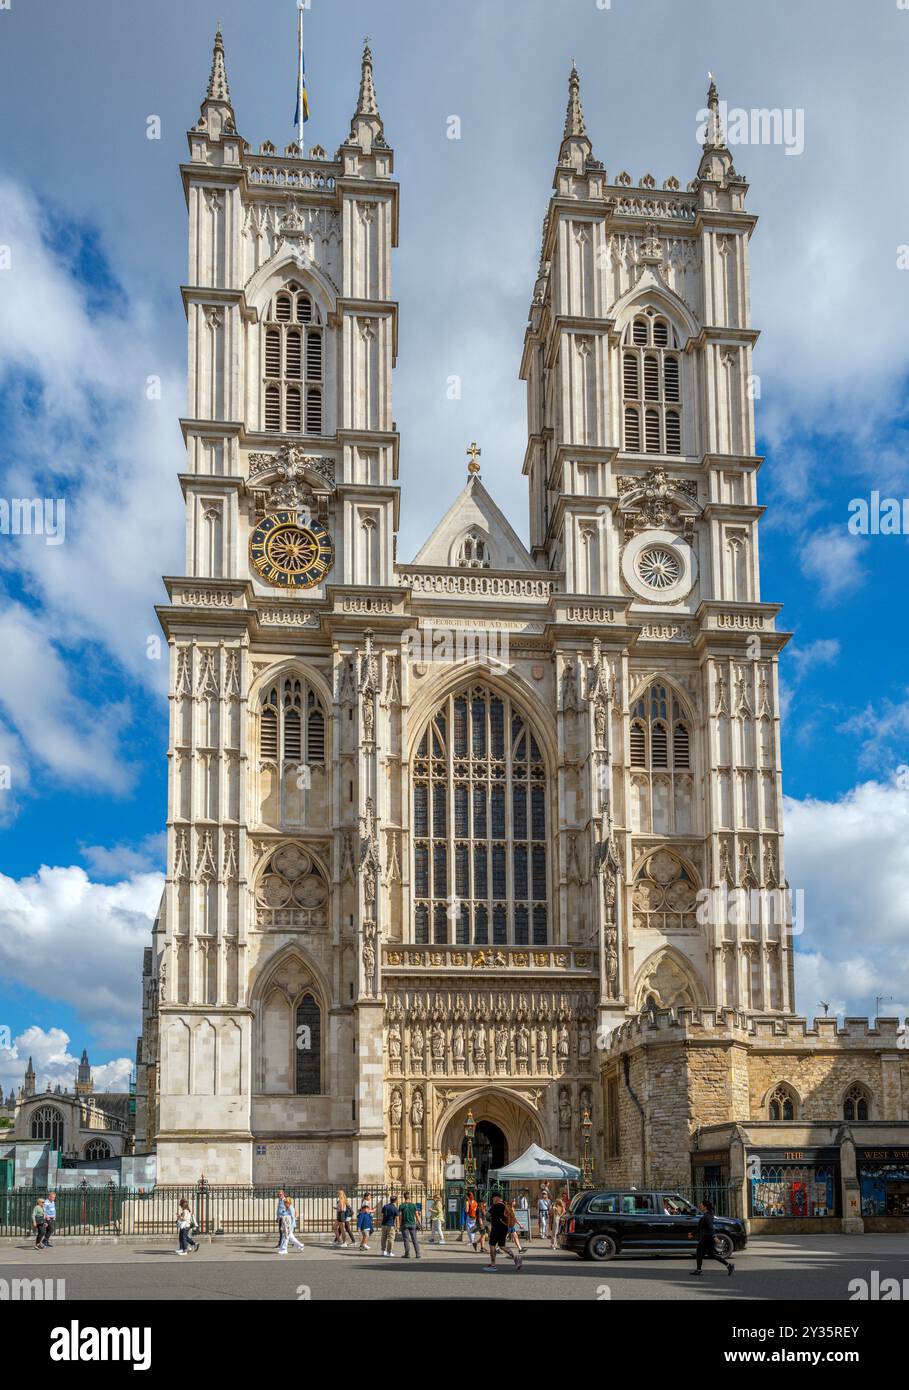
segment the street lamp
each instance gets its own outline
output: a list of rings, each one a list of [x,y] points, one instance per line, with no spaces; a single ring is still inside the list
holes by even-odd
[[[594,1187],[591,1142],[592,1122],[589,1111],[585,1108],[582,1115],[581,1125],[583,1149],[581,1167],[581,1189],[588,1190]]]
[[[476,1165],[474,1153],[474,1141],[476,1130],[476,1123],[470,1108],[467,1114],[464,1128],[466,1145],[465,1160],[465,1182],[468,1189],[476,1188]]]

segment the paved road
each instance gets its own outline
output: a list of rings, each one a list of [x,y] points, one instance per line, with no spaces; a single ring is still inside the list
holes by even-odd
[[[66,1299],[107,1300],[282,1300],[543,1299],[712,1301],[718,1299],[801,1301],[815,1299],[848,1302],[850,1279],[906,1278],[905,1296],[909,1295],[909,1235],[755,1238],[738,1258],[735,1276],[731,1280],[719,1265],[707,1266],[700,1280],[687,1277],[693,1261],[686,1257],[637,1257],[599,1264],[533,1244],[520,1275],[506,1262],[496,1275],[481,1272],[486,1260],[457,1242],[441,1248],[425,1245],[422,1261],[381,1258],[374,1247],[370,1254],[335,1249],[322,1239],[307,1243],[306,1251],[278,1257],[267,1243],[203,1244],[197,1254],[181,1257],[159,1242],[114,1246],[61,1245],[39,1255],[26,1241],[0,1247],[0,1279],[29,1277],[64,1279]]]

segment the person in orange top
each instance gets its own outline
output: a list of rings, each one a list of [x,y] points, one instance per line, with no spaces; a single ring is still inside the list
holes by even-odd
[[[476,1220],[478,1207],[472,1190],[468,1190],[465,1201],[465,1227],[468,1239],[472,1247],[476,1250],[476,1236],[477,1224]]]

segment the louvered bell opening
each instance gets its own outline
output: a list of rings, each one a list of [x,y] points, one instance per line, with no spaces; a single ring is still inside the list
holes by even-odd
[[[623,387],[625,400],[639,400],[638,389],[638,364],[636,356],[629,353],[624,356],[623,363]]]
[[[659,400],[659,363],[657,358],[653,356],[647,356],[644,360],[644,395],[646,400]]]
[[[667,323],[662,320],[658,320],[654,323],[653,332],[653,337],[654,345],[660,347],[665,347],[669,345],[669,331]]]
[[[666,726],[660,723],[654,723],[651,732],[651,767],[656,768],[668,768],[668,736]]]
[[[654,410],[648,410],[645,415],[645,430],[646,452],[655,453],[660,453],[660,435],[659,414]]]
[[[267,376],[277,378],[281,375],[280,365],[281,361],[280,338],[280,331],[276,329],[270,329],[266,331],[265,352],[265,371]]]
[[[644,727],[637,723],[631,725],[630,738],[630,759],[632,767],[646,767],[646,747]]]
[[[297,300],[297,321],[301,323],[309,323],[313,321],[313,307],[311,299],[308,295],[300,294]]]
[[[285,711],[284,734],[284,756],[286,760],[299,763],[302,758],[301,722],[299,713],[295,710]]]
[[[679,386],[679,363],[677,358],[671,357],[666,357],[664,363],[664,381],[665,399],[669,401],[680,401]]]
[[[680,455],[682,451],[681,444],[681,423],[679,414],[673,410],[666,413],[666,454]]]
[[[286,432],[301,432],[301,392],[295,387],[287,390],[286,405]]]
[[[307,379],[311,381],[322,381],[322,334],[317,331],[311,331],[307,334],[306,345],[306,371]]]
[[[261,711],[260,726],[260,754],[263,759],[277,759],[278,725],[277,713],[274,708],[266,707]]]
[[[281,423],[280,418],[280,392],[278,386],[268,386],[265,393],[265,429],[272,431],[279,431]]]
[[[308,761],[312,764],[323,764],[325,760],[325,721],[321,710],[316,709],[310,712],[308,719],[308,730],[307,734],[308,746]]]
[[[307,393],[306,410],[306,434],[316,435],[321,434],[323,426],[322,419],[322,398],[321,391],[312,390]]]
[[[302,356],[302,339],[299,331],[292,330],[287,333],[286,344],[286,378],[297,380],[301,379]]]
[[[646,320],[642,319],[638,319],[634,321],[632,329],[632,340],[635,345],[646,345],[648,341],[648,325]]]
[[[633,407],[625,410],[625,447],[626,451],[636,452],[640,450],[640,421],[639,412]]]
[[[278,322],[290,322],[292,315],[291,300],[289,295],[282,295],[277,296],[275,307],[275,317]]]
[[[678,769],[690,769],[690,746],[689,733],[686,726],[680,723],[675,726],[673,740],[673,766]]]

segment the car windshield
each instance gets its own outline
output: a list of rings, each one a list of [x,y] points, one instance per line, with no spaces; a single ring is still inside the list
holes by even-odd
[[[673,1215],[697,1215],[696,1209],[690,1202],[676,1194],[664,1194],[662,1198],[663,1209],[666,1214]]]

